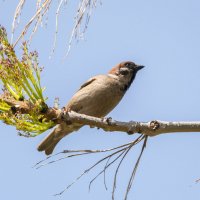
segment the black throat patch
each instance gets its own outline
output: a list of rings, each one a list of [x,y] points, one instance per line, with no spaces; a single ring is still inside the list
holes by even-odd
[[[128,83],[127,84],[123,84],[125,85],[121,88],[120,89],[121,91],[126,92],[130,87],[135,78],[137,72],[133,72],[133,73]]]

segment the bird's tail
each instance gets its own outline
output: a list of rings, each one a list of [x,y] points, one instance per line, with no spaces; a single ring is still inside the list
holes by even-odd
[[[74,131],[78,130],[81,127],[69,127],[66,131],[66,127],[65,129],[59,125],[49,134],[48,134],[46,138],[44,138],[44,140],[39,144],[37,148],[39,152],[40,151],[45,151],[45,154],[48,155],[52,154],[53,151],[58,142],[65,136],[73,132]]]

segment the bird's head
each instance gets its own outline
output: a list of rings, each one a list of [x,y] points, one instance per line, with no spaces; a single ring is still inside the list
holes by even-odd
[[[144,66],[135,64],[136,63],[129,61],[125,61],[127,62],[122,62],[117,65],[110,70],[109,73],[110,75],[114,75],[118,77],[122,83],[126,85],[126,91],[129,88],[133,81],[138,71],[142,69],[143,67],[144,69]]]

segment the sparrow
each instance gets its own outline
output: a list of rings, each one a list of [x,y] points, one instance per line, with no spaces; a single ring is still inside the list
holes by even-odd
[[[106,75],[98,75],[91,78],[81,86],[79,90],[75,94],[64,108],[66,110],[70,110],[78,113],[96,117],[100,118],[104,117],[113,110],[116,106],[121,100],[124,95],[131,85],[136,76],[137,72],[145,66],[134,64],[136,63],[129,61],[125,61],[127,62],[122,62],[113,67]],[[45,151],[45,155],[50,155],[53,151],[58,142],[64,137],[69,134],[80,129],[84,125],[78,124],[73,124],[69,125],[69,124],[63,122],[63,123],[58,124],[55,128],[38,146],[38,151]]]

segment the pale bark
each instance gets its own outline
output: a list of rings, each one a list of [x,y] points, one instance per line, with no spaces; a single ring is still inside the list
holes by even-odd
[[[45,118],[52,120],[57,124],[65,122],[66,123],[76,123],[84,125],[88,125],[91,127],[95,127],[103,129],[105,131],[116,132],[114,131],[124,132],[129,134],[140,133],[150,136],[155,136],[161,134],[167,133],[182,132],[200,132],[200,121],[174,121],[170,122],[168,121],[154,120],[147,122],[139,122],[135,121],[123,122],[114,120],[111,118],[100,118],[89,116],[71,111],[66,111],[62,109],[48,108],[48,110],[43,114]],[[13,111],[13,112],[28,113],[35,107],[31,104],[27,101],[15,101],[7,99],[2,96],[1,95],[0,99],[2,99],[10,105]]]
[[[91,126],[93,127],[97,127],[102,129],[105,131],[113,131],[111,132],[117,131],[124,132],[130,134],[137,133],[141,133],[149,136],[153,136],[166,133],[183,132],[200,132],[200,121],[195,121],[187,122],[183,121],[171,122],[166,121],[154,120],[147,122],[138,122],[134,121],[126,122],[117,121],[110,118],[102,118],[102,119],[85,115],[76,113],[71,111],[72,112],[68,112],[63,115],[63,120],[71,121],[73,123],[78,123]]]

